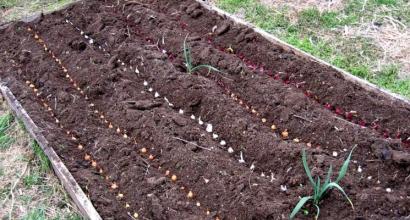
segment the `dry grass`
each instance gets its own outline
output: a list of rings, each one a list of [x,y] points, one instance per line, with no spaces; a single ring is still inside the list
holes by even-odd
[[[371,0],[364,0],[355,6],[360,15],[358,21],[343,27],[331,29],[321,28],[316,28],[315,32],[322,38],[330,41],[338,36],[342,36],[347,39],[359,39],[357,38],[367,39],[369,43],[376,47],[377,57],[367,57],[372,61],[365,64],[370,67],[372,72],[377,72],[382,71],[384,67],[393,64],[399,66],[399,77],[403,79],[410,79],[410,27],[406,23],[410,18],[409,10],[410,6],[410,2],[403,2],[397,1],[397,5],[379,5],[375,7]],[[300,17],[300,13],[309,8],[315,8],[321,11],[333,11],[338,13],[343,17],[345,12],[345,7],[350,0],[335,0],[331,1],[325,0],[300,0],[294,1],[278,0],[260,0],[260,2],[270,7],[286,11],[287,15],[295,23]],[[402,11],[401,16],[396,16]],[[361,49],[361,44],[356,47]]]
[[[344,33],[345,37],[363,37],[371,39],[377,47],[382,50],[382,54],[378,57],[377,64],[375,71],[380,71],[385,64],[390,63],[397,63],[400,67],[399,78],[410,78],[410,27],[397,19],[393,18],[392,16],[382,15],[380,14],[387,14],[390,9],[386,7],[379,9],[383,12],[373,14],[373,16],[370,22],[364,22],[354,27],[346,27]],[[381,25],[375,25],[377,24],[383,24]]]
[[[6,130],[6,135],[14,141],[10,144],[3,144],[0,148],[0,219],[30,219],[34,220],[51,219],[81,219],[77,213],[76,209],[71,203],[65,191],[52,171],[48,161],[45,156],[34,143],[35,143],[24,130],[17,120],[13,120]],[[0,117],[9,113],[0,95]]]
[[[40,12],[46,13],[48,12],[57,10],[70,3],[75,0],[0,0],[0,24],[3,23],[24,18]]]

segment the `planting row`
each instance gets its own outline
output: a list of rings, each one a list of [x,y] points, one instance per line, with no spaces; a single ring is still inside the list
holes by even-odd
[[[409,145],[410,141],[409,119],[410,111],[410,106],[398,101],[393,103],[382,95],[367,91],[360,87],[343,79],[340,73],[317,63],[307,61],[280,47],[269,42],[257,34],[246,28],[237,25],[219,16],[209,16],[213,13],[201,8],[199,4],[189,0],[184,2],[176,1],[170,1],[166,4],[161,4],[161,1],[153,1],[150,8],[155,9],[169,15],[175,15],[175,10],[183,11],[174,17],[176,21],[184,23],[188,30],[196,33],[200,36],[209,36],[208,41],[221,50],[233,53],[249,67],[259,73],[281,79],[283,83],[291,85],[304,91],[305,95],[319,103],[339,116],[360,125],[374,129],[386,137],[399,138]],[[201,16],[193,16],[200,11]],[[215,30],[211,35],[210,30]]]
[[[178,168],[182,174],[179,176],[183,176],[189,177],[190,185],[194,185],[195,189],[202,190],[202,193],[198,193],[197,197],[200,202],[201,194],[206,195],[205,199],[213,201],[211,206],[222,207],[222,214],[225,214],[231,211],[235,211],[245,216],[271,215],[271,209],[275,210],[272,205],[277,204],[268,201],[275,198],[266,198],[254,195],[255,192],[251,192],[246,184],[248,181],[252,181],[252,186],[265,190],[269,190],[263,194],[269,195],[274,193],[276,194],[281,190],[278,186],[276,190],[272,187],[268,187],[269,182],[261,179],[260,177],[251,177],[253,176],[250,170],[237,167],[237,163],[234,162],[235,169],[229,169],[229,159],[220,156],[216,157],[212,153],[212,157],[206,154],[202,155],[195,154],[196,150],[192,149],[188,146],[182,146],[179,141],[170,141],[179,146],[174,150],[170,149],[171,147],[169,138],[163,133],[160,131],[163,129],[170,131],[177,135],[179,129],[175,127],[170,128],[166,126],[169,122],[169,117],[174,118],[165,112],[163,114],[169,116],[162,119],[161,112],[158,119],[150,123],[144,122],[145,126],[155,126],[150,128],[140,128],[139,131],[144,130],[156,131],[152,136],[145,134],[140,134],[147,139],[154,139],[151,141],[165,148],[150,147],[151,150],[160,152],[157,159],[161,161],[161,166],[167,167],[167,165],[177,163]],[[93,100],[92,96],[85,91],[85,97],[89,97],[88,101],[85,99],[81,99],[81,89],[77,89],[73,82],[65,75],[71,71],[62,68],[56,68],[49,72],[44,70],[44,75],[38,76],[39,80],[34,80],[33,84],[42,99],[49,99],[52,104],[59,106],[60,112],[55,113],[62,124],[69,124],[69,126],[75,126],[76,130],[72,133],[81,133],[81,136],[90,137],[83,143],[90,143],[101,147],[93,150],[95,151],[90,154],[97,155],[101,154],[109,157],[102,159],[96,159],[96,161],[109,161],[114,168],[119,166],[129,171],[117,171],[109,172],[112,179],[117,182],[120,190],[122,185],[127,185],[123,194],[126,197],[131,195],[130,201],[144,202],[147,198],[152,197],[151,193],[144,197],[138,198],[131,197],[135,196],[135,189],[144,189],[141,191],[152,190],[150,187],[137,185],[135,175],[130,174],[134,172],[131,168],[132,163],[135,163],[135,159],[136,155],[131,153],[136,151],[129,147],[129,145],[134,145],[129,143],[126,145],[122,144],[102,145],[90,140],[101,140],[100,136],[95,137],[96,134],[101,132],[101,128],[94,129],[90,128],[90,124],[94,124],[89,119],[90,116],[100,121],[99,123],[107,126],[105,122],[101,120],[98,114],[95,118],[95,113],[91,110],[81,110],[90,105],[88,102],[94,103],[98,100]],[[255,204],[259,204],[260,201],[268,200],[266,205],[267,207],[256,211],[257,215],[248,209],[251,207],[243,208],[237,207],[234,202],[229,202],[226,197],[218,199],[220,197],[221,193],[235,201],[237,199],[242,200],[241,197],[251,197],[246,199]],[[187,217],[187,213],[181,212],[181,207],[178,209],[165,203],[164,201],[159,201],[162,206],[172,210],[178,210],[178,212],[174,214],[166,214],[170,218]],[[61,97],[53,97],[53,94],[61,94],[61,88],[68,93],[66,96],[70,97],[70,95],[74,96],[68,100]],[[119,149],[128,149],[129,157],[124,157],[123,152],[120,154],[114,152]],[[29,71],[24,74],[24,80],[31,76],[32,77],[36,75]],[[28,67],[32,67],[35,63],[42,62],[42,59],[38,60],[34,58]],[[118,111],[113,110],[113,112],[107,112],[105,117],[109,118]],[[163,181],[159,181],[157,187],[161,189],[165,187]],[[135,202],[128,204],[135,210],[137,205]],[[235,195],[239,189],[243,194],[234,196],[229,196],[230,194]],[[166,213],[155,213],[156,218],[162,218],[160,216]],[[209,193],[209,188],[217,190],[217,192]],[[188,154],[192,160],[183,160]],[[41,78],[48,77],[48,81],[42,82]],[[32,52],[33,49],[39,50],[43,50],[43,48],[36,48],[30,47]],[[214,216],[218,216],[217,212],[208,214]],[[171,198],[169,202],[174,201],[179,197]],[[132,125],[139,124],[137,120],[132,123]],[[129,164],[116,164],[122,161]],[[130,129],[129,135],[133,137],[132,133],[132,129]],[[110,135],[108,140],[116,139]],[[39,84],[42,86],[37,88],[34,84]],[[133,117],[140,118],[134,112]],[[142,123],[150,117],[144,119],[140,119]],[[189,126],[182,128],[182,130],[189,129]],[[66,63],[58,58],[57,58],[62,64]],[[194,211],[193,215],[201,216],[200,212],[196,215]],[[230,190],[228,191],[224,190],[227,186]],[[179,121],[176,113],[175,120]],[[50,50],[51,46],[47,46],[47,50]],[[167,196],[167,192],[160,196]],[[143,99],[144,98],[136,96],[135,98]],[[87,115],[92,115],[84,118],[82,117]],[[117,154],[121,158],[115,158]],[[181,203],[173,202],[176,204],[181,205]],[[108,137],[105,133],[103,137]],[[116,212],[115,213],[121,212],[121,209]],[[211,202],[205,201],[204,204]],[[156,192],[153,194],[159,196]],[[180,180],[182,185],[183,181],[184,180]],[[42,56],[38,56],[39,58],[43,58]],[[70,77],[74,78],[70,73]],[[206,139],[202,141],[206,143]],[[107,168],[111,166],[103,166]],[[126,175],[118,175],[121,173]],[[218,176],[222,174],[222,178]],[[202,203],[198,203],[201,207]],[[146,208],[150,205],[146,204]],[[145,214],[143,209],[141,212]],[[106,212],[102,212],[103,216]],[[113,133],[116,133],[113,128]],[[192,173],[187,173],[188,170]],[[151,112],[147,114],[152,114],[152,110]],[[198,206],[196,202],[194,205]],[[205,216],[206,212],[202,215]],[[157,126],[156,123],[160,123]],[[221,165],[222,162],[225,165]],[[52,55],[50,56],[53,60]],[[53,56],[60,57],[55,55]],[[200,153],[204,154],[205,152]]]
[[[230,76],[230,80],[223,76],[216,79],[230,95],[242,97],[241,103],[250,103],[244,106],[251,110],[249,106],[256,108],[260,114],[261,120],[266,121],[266,125],[278,127],[279,134],[285,131],[289,134],[289,139],[300,140],[311,145],[319,145],[325,148],[331,146],[333,150],[344,150],[347,144],[351,146],[358,142],[364,146],[372,146],[374,152],[378,152],[384,142],[392,142],[387,145],[396,150],[403,150],[399,142],[390,140],[382,141],[383,136],[378,137],[377,132],[373,132],[336,117],[305,97],[295,89],[284,86],[280,83],[263,76],[254,75],[246,66],[242,66],[235,56],[225,54],[199,42],[192,43],[196,57],[200,63],[209,63],[227,72],[242,72],[241,76]],[[176,23],[158,25],[150,20],[156,19],[162,21],[161,15],[139,7],[136,11],[141,14],[140,23],[132,26],[127,22],[119,22],[123,29],[143,39],[148,40],[151,47],[157,49],[171,57],[177,67],[182,66],[184,61],[182,51],[183,37],[187,32],[179,31]],[[124,53],[121,58],[132,64],[139,64],[139,57]],[[100,44],[109,45],[120,44],[123,39],[112,38],[106,41],[97,40]],[[98,39],[103,39],[104,32],[109,33],[113,27],[108,27],[94,36]],[[90,20],[91,27],[105,25],[98,21]],[[85,19],[74,19],[78,21],[77,25],[83,27]],[[145,34],[141,27],[147,27],[151,34]],[[93,33],[87,29],[83,29],[82,33]],[[227,62],[236,66],[226,66]],[[127,52],[127,46],[121,49]],[[170,29],[162,29],[170,25]],[[377,156],[385,158],[385,154]],[[368,133],[373,134],[369,139]],[[402,157],[393,157],[394,160]],[[352,137],[351,133],[357,134]],[[182,59],[174,60],[178,57]],[[274,93],[265,91],[275,91]],[[134,18],[137,16],[128,16]]]

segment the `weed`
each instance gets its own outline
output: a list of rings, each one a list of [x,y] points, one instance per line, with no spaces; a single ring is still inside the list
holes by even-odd
[[[2,201],[8,197],[9,195],[10,190],[11,186],[11,184],[9,184],[5,186],[2,186],[2,188],[0,188],[0,200]]]
[[[408,97],[410,97],[410,79],[399,79],[398,76],[399,68],[395,65],[389,65],[384,67],[381,71],[376,73],[370,80],[372,82],[390,90],[394,92],[402,94]]]
[[[69,220],[81,220],[83,219],[80,215],[71,213],[67,215],[64,217],[64,219]]]
[[[12,124],[14,119],[12,114],[10,113],[3,114],[5,115],[0,116],[0,150],[9,148],[14,141],[14,138],[7,133],[9,132],[7,132],[10,128]]]
[[[397,4],[397,0],[375,0],[376,4],[383,5],[395,5]]]
[[[0,9],[2,8],[6,9],[16,5],[18,4],[18,0],[2,0],[0,3]]]
[[[322,185],[319,177],[317,177],[316,182],[312,177],[310,169],[307,163],[306,154],[305,150],[302,151],[302,161],[304,169],[313,188],[313,195],[304,197],[300,199],[291,213],[290,216],[291,219],[295,217],[295,216],[308,201],[312,201],[312,202],[316,209],[316,213],[315,218],[317,219],[320,213],[319,203],[326,194],[332,189],[336,189],[340,191],[346,198],[351,205],[353,210],[354,208],[353,204],[345,192],[342,188],[338,183],[345,175],[347,171],[351,156],[353,151],[356,146],[350,152],[348,157],[342,166],[338,175],[337,179],[333,182],[331,181],[332,171],[332,165],[329,169],[324,183]]]
[[[204,68],[208,69],[209,73],[212,70],[217,72],[221,72],[218,69],[210,65],[205,64],[201,64],[196,66],[193,65],[192,60],[191,51],[188,45],[187,44],[187,39],[188,35],[187,35],[184,41],[183,46],[183,50],[185,62],[186,67],[189,74],[191,74],[196,71],[197,71],[202,68]]]
[[[0,177],[4,176],[5,174],[4,168],[3,168],[1,164],[0,165]]]
[[[23,220],[45,220],[47,219],[46,214],[46,209],[43,207],[38,207],[32,210],[21,219]]]
[[[34,172],[24,177],[23,178],[23,183],[25,187],[30,188],[35,185],[39,185],[40,184],[42,180],[41,175],[37,172],[39,171],[34,171]]]
[[[31,148],[32,148],[35,155],[39,162],[40,172],[44,173],[45,172],[49,171],[51,167],[51,164],[48,158],[43,151],[36,141],[33,141],[32,145],[31,143]]]
[[[299,26],[303,27],[304,28],[309,28],[314,27],[318,28],[322,27],[327,28],[334,28],[340,26],[349,25],[355,23],[358,19],[356,15],[352,15],[346,16],[334,11],[325,11],[321,12],[316,8],[311,8],[303,10],[302,10],[299,15],[298,22]]]

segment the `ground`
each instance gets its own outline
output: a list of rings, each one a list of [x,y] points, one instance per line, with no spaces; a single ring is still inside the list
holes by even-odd
[[[291,2],[287,1],[256,0],[220,0],[215,3],[226,10],[234,13],[252,22],[292,44],[306,51],[331,63],[381,86],[403,95],[410,96],[410,8],[410,3],[403,0],[368,0],[362,1],[354,0],[342,1],[336,0],[332,1],[316,0]],[[79,219],[78,214],[70,203],[68,197],[51,170],[47,161],[37,145],[30,139],[18,122],[12,118],[5,106],[0,109],[0,119],[4,122],[12,121],[7,126],[7,131],[3,131],[0,124],[0,201],[0,218],[7,219]],[[40,10],[49,11],[60,7],[69,2],[65,0],[61,1],[43,0],[32,1],[12,0],[8,0],[0,2],[0,23],[24,17]]]
[[[218,0],[213,2],[218,6],[247,20],[287,42],[305,51],[353,74],[394,92],[410,98],[410,2],[403,0],[335,0],[331,1],[319,0],[293,1],[251,0]]]

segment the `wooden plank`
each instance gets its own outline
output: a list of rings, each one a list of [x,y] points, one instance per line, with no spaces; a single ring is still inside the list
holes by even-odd
[[[73,200],[83,216],[91,220],[100,220],[102,219],[94,207],[89,199],[82,190],[67,168],[53,149],[49,144],[45,137],[41,133],[41,131],[32,120],[25,110],[16,98],[12,93],[9,88],[3,85],[0,85],[0,89],[5,99],[14,113],[24,124],[27,130],[30,134],[37,142],[49,159],[55,172],[60,180],[62,184]]]
[[[224,17],[231,19],[234,23],[246,26],[252,29],[266,39],[271,42],[278,45],[282,46],[285,50],[294,52],[295,54],[305,58],[309,61],[316,62],[331,68],[341,73],[344,78],[345,79],[358,85],[368,91],[375,92],[392,101],[398,101],[410,105],[410,100],[405,97],[391,92],[381,88],[376,85],[369,82],[365,80],[353,75],[348,72],[337,67],[327,62],[313,56],[285,42],[263,30],[257,27],[252,24],[241,19],[225,11],[202,0],[195,0],[198,2],[205,8],[211,11],[214,11],[218,14]]]

